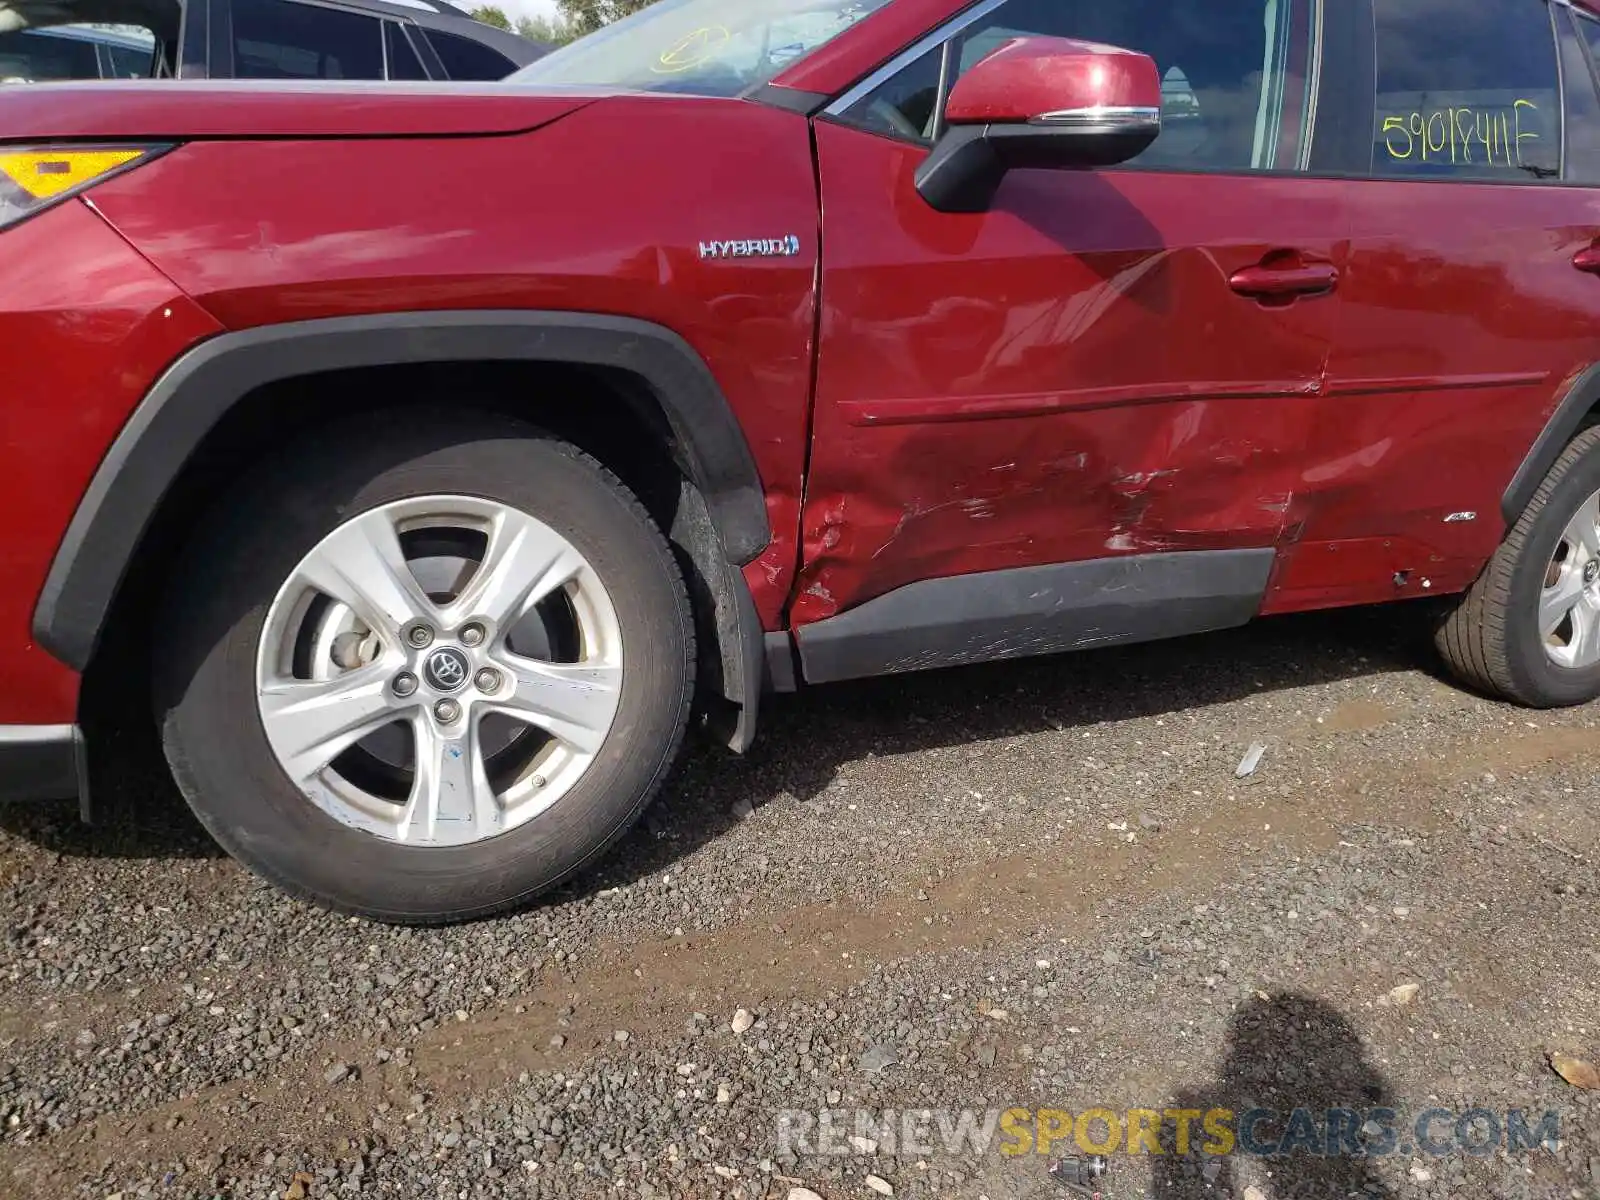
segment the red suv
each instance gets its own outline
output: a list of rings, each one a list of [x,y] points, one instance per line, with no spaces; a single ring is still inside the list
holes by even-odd
[[[667,0],[489,86],[142,84],[18,88],[0,95],[0,382],[7,537],[0,558],[0,749],[8,794],[83,790],[80,701],[98,688],[149,691],[175,779],[218,841],[276,884],[334,907],[396,921],[441,922],[518,905],[590,863],[640,815],[694,718],[745,750],[763,690],[1195,633],[1278,613],[1419,597],[1453,598],[1437,643],[1466,683],[1528,705],[1575,705],[1600,695],[1600,111],[1589,0]],[[139,646],[150,670],[97,670],[111,644]]]

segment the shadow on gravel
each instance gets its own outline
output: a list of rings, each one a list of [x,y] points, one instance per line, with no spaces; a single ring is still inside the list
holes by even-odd
[[[743,805],[758,808],[785,793],[809,802],[828,788],[842,766],[869,756],[890,757],[1056,729],[1085,728],[1231,702],[1257,695],[1397,672],[1434,671],[1431,605],[1417,603],[1268,619],[1237,630],[1150,644],[812,688],[792,696],[767,697],[757,746],[743,759],[713,747],[696,746],[636,831],[593,873],[561,890],[566,899],[621,885],[662,869],[737,825]]]
[[[1252,1000],[1237,1010],[1229,1026],[1227,1055],[1218,1080],[1174,1096],[1170,1107],[1204,1113],[1217,1108],[1232,1109],[1240,1146],[1231,1157],[1207,1157],[1198,1150],[1204,1135],[1196,1121],[1189,1155],[1179,1156],[1168,1132],[1167,1155],[1152,1158],[1152,1196],[1158,1200],[1208,1200],[1239,1195],[1253,1182],[1275,1200],[1344,1200],[1348,1197],[1393,1200],[1394,1193],[1356,1152],[1370,1110],[1395,1107],[1389,1083],[1364,1052],[1357,1034],[1338,1010],[1311,996],[1289,992]],[[1255,1179],[1239,1178],[1232,1164],[1241,1157],[1252,1164]],[[1294,1144],[1292,1153],[1271,1152]]]
[[[842,765],[873,755],[886,757],[1037,732],[1119,722],[1290,689],[1402,670],[1429,669],[1428,616],[1419,604],[1265,620],[1239,630],[1172,641],[816,688],[797,695],[767,698],[756,748],[741,758],[711,746],[695,745],[642,823],[601,866],[548,898],[557,903],[623,884],[665,868],[735,826],[741,806],[756,808],[787,792],[808,801],[826,790]],[[83,826],[69,806],[0,806],[0,828],[63,855],[128,859],[214,857],[222,854],[194,819],[168,776],[152,721],[127,717],[138,705],[112,687],[87,692],[111,698],[122,710],[85,713],[85,727],[92,753],[95,825]]]

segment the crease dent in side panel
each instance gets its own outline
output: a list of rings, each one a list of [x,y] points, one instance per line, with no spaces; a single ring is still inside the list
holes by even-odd
[[[970,436],[984,451],[950,462],[947,424],[900,425],[864,431],[856,453],[834,459],[829,491],[808,502],[803,538],[805,561],[793,610],[796,625],[825,619],[907,583],[967,573],[975,560],[992,569],[1175,551],[1277,546],[1285,534],[1301,477],[1303,433],[1312,417],[1313,396],[1154,403],[1044,418],[973,422]]]

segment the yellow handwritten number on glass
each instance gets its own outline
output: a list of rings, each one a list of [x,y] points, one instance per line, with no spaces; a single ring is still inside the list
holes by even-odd
[[[1533,101],[1517,98],[1510,106],[1491,111],[1469,107],[1458,107],[1383,117],[1380,136],[1391,159],[1404,161],[1418,155],[1423,162],[1448,160],[1451,165],[1474,165],[1473,142],[1482,145],[1487,165],[1510,168],[1522,165],[1522,143],[1541,139],[1541,133],[1524,129],[1524,114],[1540,111]]]
[[[700,28],[683,37],[662,53],[658,61],[652,68],[654,72],[662,74],[676,74],[691,70],[716,57],[732,38],[728,28],[719,25]]]

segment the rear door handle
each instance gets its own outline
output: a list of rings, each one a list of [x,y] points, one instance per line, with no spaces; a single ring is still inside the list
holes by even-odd
[[[1239,270],[1229,280],[1231,288],[1240,295],[1268,303],[1291,302],[1298,297],[1322,295],[1335,291],[1340,279],[1340,271],[1331,263],[1306,262],[1296,256],[1280,262],[1265,261],[1261,264]],[[1600,270],[1600,258],[1596,267]]]
[[[1339,287],[1339,269],[1330,262],[1310,262],[1294,250],[1280,250],[1266,256],[1255,266],[1235,271],[1226,283],[1237,293],[1265,304],[1291,304],[1302,296],[1324,296]]]
[[[1574,267],[1581,271],[1594,274],[1600,274],[1600,244],[1596,244],[1578,252],[1574,257],[1573,262]]]

